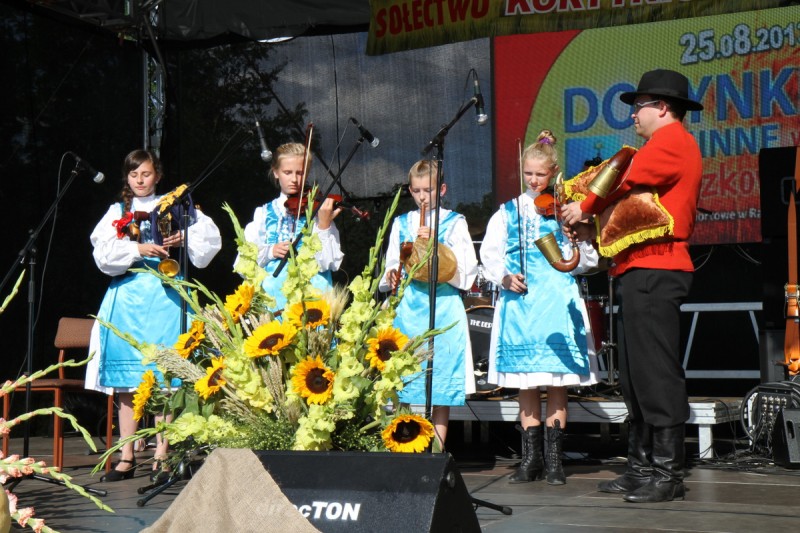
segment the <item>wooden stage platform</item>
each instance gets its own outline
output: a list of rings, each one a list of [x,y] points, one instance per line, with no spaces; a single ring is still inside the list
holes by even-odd
[[[686,477],[687,500],[657,504],[630,504],[617,495],[596,492],[597,483],[621,474],[624,469],[623,459],[612,455],[606,457],[593,453],[591,459],[568,460],[565,465],[567,485],[554,487],[542,482],[510,484],[506,477],[514,470],[515,460],[508,458],[474,458],[456,455],[459,470],[472,497],[513,509],[510,516],[485,507],[478,507],[476,512],[482,531],[493,533],[578,533],[661,532],[665,531],[750,533],[754,531],[793,531],[797,526],[797,496],[800,492],[799,471],[783,469],[767,463],[752,463],[741,457],[726,457],[695,462]],[[109,491],[101,500],[115,510],[114,515],[103,511],[65,488],[34,480],[25,481],[15,489],[22,505],[33,505],[50,526],[63,533],[118,533],[139,531],[155,522],[187,484],[180,482],[141,507],[137,506],[139,488],[148,483],[149,464],[143,464],[134,479],[113,483],[99,483],[99,476],[92,477],[88,474],[98,456],[86,456],[84,444],[76,437],[69,437],[66,444],[65,470],[78,483]],[[52,446],[49,438],[35,436],[31,443],[32,453],[46,460]],[[247,531],[291,533],[279,524],[255,524]],[[584,438],[565,441],[567,455],[583,449],[588,442]],[[12,439],[12,452],[19,449],[19,439]],[[248,479],[241,479],[242,490],[249,490]],[[402,532],[402,527],[390,527],[385,531]],[[145,452],[138,455],[140,463],[148,459]],[[377,471],[363,475],[381,475]]]
[[[750,533],[794,530],[798,525],[797,496],[800,492],[800,476],[797,471],[775,467],[767,462],[750,463],[742,455],[695,462],[686,477],[687,495],[685,500],[658,504],[630,504],[617,495],[596,492],[596,483],[620,475],[624,469],[623,458],[593,454],[590,459],[566,461],[567,485],[550,487],[544,481],[511,485],[506,479],[515,466],[514,460],[506,458],[480,459],[456,456],[459,470],[472,497],[513,509],[510,516],[485,507],[478,507],[476,512],[482,531],[489,533],[539,533],[708,532]],[[85,445],[76,437],[69,437],[66,443],[65,471],[78,483],[109,490],[104,502],[116,511],[112,514],[102,511],[65,488],[34,480],[22,482],[15,490],[21,505],[33,505],[50,526],[63,533],[117,533],[139,531],[157,521],[187,483],[178,483],[142,507],[137,507],[137,489],[148,483],[149,464],[143,464],[134,479],[109,484],[99,483],[99,476],[89,477],[89,471],[98,457],[85,455]],[[47,460],[52,440],[36,436],[31,443],[32,454]],[[252,524],[251,533],[292,533],[280,524]],[[394,522],[383,530],[387,533],[410,533]],[[241,479],[242,490],[259,490],[247,479]],[[12,452],[19,450],[20,440],[12,439]],[[148,459],[145,452],[138,456],[140,463]],[[582,449],[587,443],[583,437],[578,443]],[[364,472],[363,475],[380,475],[380,472]],[[414,509],[403,509],[402,513],[413,513]]]

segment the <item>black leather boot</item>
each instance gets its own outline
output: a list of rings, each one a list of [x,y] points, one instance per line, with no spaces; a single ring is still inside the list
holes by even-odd
[[[681,424],[671,427],[653,427],[652,475],[648,484],[624,495],[624,499],[630,502],[639,503],[662,502],[684,499],[685,491],[683,481],[685,424]]]
[[[546,428],[546,440],[547,448],[545,456],[546,474],[546,482],[551,485],[562,485],[566,483],[565,476],[562,464],[562,456],[563,430],[561,429],[559,420],[555,420],[552,428]]]
[[[509,483],[522,483],[543,479],[542,434],[542,426],[533,426],[523,429],[519,424],[515,427],[522,434],[522,460],[516,471],[509,476]]]
[[[598,483],[598,491],[610,493],[620,493],[624,494],[635,490],[647,484],[650,480],[652,470],[651,466],[652,440],[652,426],[640,421],[630,421],[628,431],[628,446],[627,469],[625,473],[613,480]]]

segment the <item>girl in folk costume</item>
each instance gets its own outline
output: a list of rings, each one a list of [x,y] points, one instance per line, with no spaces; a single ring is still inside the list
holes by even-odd
[[[548,484],[564,484],[565,480],[561,459],[563,432],[567,419],[567,387],[596,383],[596,359],[591,342],[587,342],[588,316],[574,276],[597,265],[598,255],[589,242],[577,243],[581,258],[576,268],[569,273],[554,269],[533,241],[554,232],[564,255],[569,254],[570,242],[561,235],[559,220],[537,212],[535,200],[555,177],[558,171],[555,137],[545,129],[521,156],[522,173],[527,189],[521,196],[505,203],[490,219],[480,253],[486,277],[501,288],[494,315],[488,376],[489,382],[508,388],[518,388],[522,439],[522,462],[509,479],[513,484],[542,479],[546,465],[546,476]],[[546,440],[546,462],[543,458],[543,432],[539,389],[547,389]]]
[[[127,155],[122,166],[123,187],[121,194],[122,201],[111,205],[91,234],[94,261],[100,270],[113,278],[96,316],[141,341],[173,347],[181,331],[181,299],[175,291],[152,274],[128,272],[128,268],[158,267],[160,260],[169,257],[168,247],[181,247],[185,239],[184,232],[177,230],[163,236],[158,228],[157,217],[160,197],[155,194],[155,189],[163,174],[161,163],[155,154],[147,150],[135,150]],[[96,354],[87,367],[86,387],[111,394],[115,391],[119,393],[119,426],[121,440],[135,433],[138,423],[134,416],[133,397],[145,371],[152,370],[160,382],[164,379],[153,364],[143,365],[141,353],[96,321],[91,332],[90,353]],[[220,233],[213,220],[192,206],[187,240],[189,260],[198,268],[206,267],[221,248]],[[136,463],[133,444],[129,443],[121,449],[121,458],[113,470],[104,476],[102,481],[117,481],[132,477]],[[155,456],[158,460],[166,457],[167,441],[159,436]]]
[[[272,276],[282,259],[289,254],[289,250],[296,236],[301,232],[306,220],[305,208],[301,209],[298,217],[296,212],[290,212],[285,206],[288,197],[301,195],[303,181],[306,150],[305,146],[299,143],[288,143],[276,148],[271,171],[281,191],[280,196],[255,210],[253,221],[247,224],[244,233],[247,240],[258,245],[258,262],[268,274],[262,284],[265,291],[276,300],[275,310],[282,309],[287,302],[281,291],[287,272],[286,268],[282,269],[278,277]],[[341,208],[335,208],[333,198],[327,198],[319,208],[313,228],[322,243],[322,250],[316,254],[320,272],[312,278],[312,285],[323,291],[332,287],[331,272],[338,270],[344,256],[341,250],[338,230],[333,220],[340,212]],[[305,167],[310,166],[311,157],[309,153],[308,163]]]
[[[450,406],[464,405],[467,394],[475,393],[475,382],[472,367],[472,356],[465,309],[459,291],[470,288],[477,273],[477,261],[474,248],[464,216],[440,207],[439,214],[439,267],[435,306],[435,328],[441,328],[457,322],[455,326],[434,338],[432,418],[438,442],[443,448],[446,437]],[[385,291],[393,290],[399,283],[400,245],[422,239],[430,239],[433,234],[431,225],[439,194],[437,190],[437,161],[421,160],[413,165],[409,173],[409,191],[419,209],[399,216],[392,223],[386,259],[386,273],[381,281],[380,290]],[[410,338],[428,331],[430,309],[429,282],[415,279],[408,284],[396,309],[395,326]],[[423,362],[421,373],[409,377],[399,395],[401,402],[411,404],[426,404],[426,386],[425,371],[428,362]],[[443,183],[438,187],[442,197],[446,193],[447,185]],[[445,253],[450,260],[441,259]],[[427,269],[423,266],[418,273]]]

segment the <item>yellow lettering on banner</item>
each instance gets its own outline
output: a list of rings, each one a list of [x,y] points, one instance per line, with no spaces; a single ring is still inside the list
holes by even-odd
[[[405,2],[399,2],[376,11],[373,19],[376,26],[375,31],[376,38],[382,38],[388,35],[394,36],[404,33],[409,33],[420,30],[433,28],[449,23],[464,22],[470,18],[477,19],[485,17],[489,12],[490,0],[412,0]]]
[[[633,24],[721,14],[780,6],[782,0],[741,0],[737,2],[718,2],[714,0],[371,0],[371,19],[366,53],[373,55],[473,39],[506,35],[582,29]]]
[[[571,12],[577,12],[600,9],[600,0],[505,0],[504,16],[525,15],[542,14],[554,12],[560,13]]]

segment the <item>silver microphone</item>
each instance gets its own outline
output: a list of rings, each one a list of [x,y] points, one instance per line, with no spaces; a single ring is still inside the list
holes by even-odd
[[[351,122],[357,127],[362,137],[374,148],[378,146],[380,142],[378,138],[373,136],[369,131],[354,118],[350,117]]]
[[[257,132],[261,149],[260,155],[261,159],[265,162],[270,162],[273,156],[272,152],[268,149],[262,128],[258,120],[256,120],[255,125]]]
[[[105,178],[104,174],[96,170],[86,161],[81,158],[73,152],[70,151],[66,153],[71,156],[76,162],[76,169],[81,168],[85,170],[90,174],[93,175],[93,181],[98,184],[103,183]]]
[[[474,82],[474,87],[473,85],[474,92],[476,116],[478,125],[485,125],[488,121],[488,116],[485,112],[484,107],[484,100],[481,93],[479,82],[477,74],[473,70]]]

